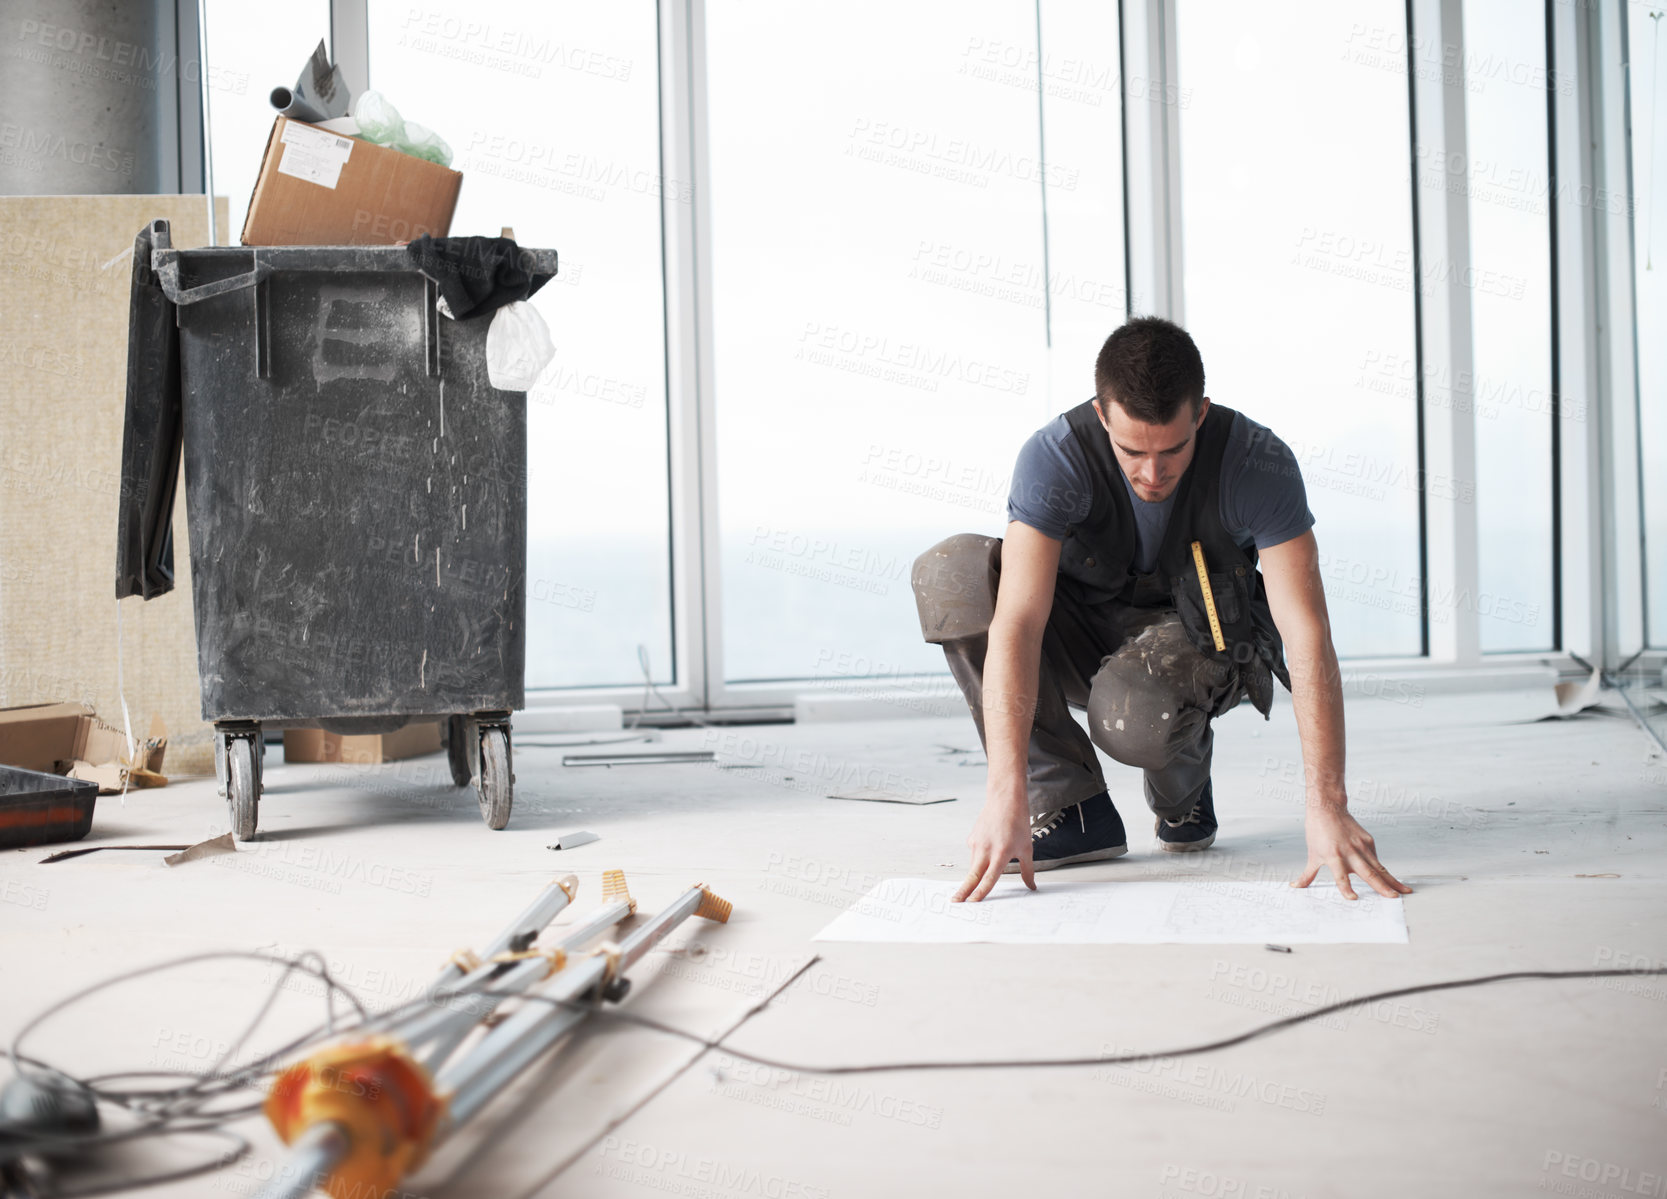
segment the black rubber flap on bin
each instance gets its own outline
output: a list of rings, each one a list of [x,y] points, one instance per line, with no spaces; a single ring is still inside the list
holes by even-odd
[[[151,267],[152,248],[171,248],[168,223],[160,219],[141,229],[135,241],[130,293],[127,388],[118,522],[116,598],[139,595],[148,600],[174,589],[172,515],[181,458],[182,419],[180,389],[180,359],[175,305],[165,296]]]
[[[95,783],[0,764],[0,849],[80,840],[90,830],[98,791]]]

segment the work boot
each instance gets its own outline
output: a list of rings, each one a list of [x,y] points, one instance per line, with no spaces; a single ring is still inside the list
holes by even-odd
[[[1038,871],[1069,865],[1115,858],[1127,853],[1127,840],[1122,821],[1107,793],[1103,792],[1097,796],[1054,812],[1032,823],[1033,868]],[[1018,873],[1020,864],[1015,858],[1004,867],[1004,873]]]
[[[1192,811],[1179,820],[1172,821],[1161,817],[1156,819],[1155,830],[1162,850],[1169,852],[1190,852],[1205,850],[1213,843],[1218,826],[1213,809],[1213,780],[1207,781]]]

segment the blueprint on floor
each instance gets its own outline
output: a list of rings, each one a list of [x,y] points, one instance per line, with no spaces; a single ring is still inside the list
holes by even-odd
[[[1324,943],[1407,943],[1402,900],[1383,898],[1362,887],[1359,900],[1347,901],[1334,888],[1320,884],[1300,890],[1281,882],[1178,881],[1062,882],[1039,879],[1039,891],[1029,892],[1018,877],[1006,877],[981,904],[949,902],[959,883],[908,878],[883,880],[821,931],[815,940],[909,943],[996,943],[1035,944],[1274,943],[1282,945]]]

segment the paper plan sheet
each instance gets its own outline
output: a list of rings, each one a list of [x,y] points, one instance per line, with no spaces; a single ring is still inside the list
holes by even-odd
[[[959,883],[908,878],[883,880],[819,933],[815,940],[913,943],[1114,944],[1193,943],[1407,943],[1402,900],[1384,899],[1362,886],[1355,901],[1346,900],[1332,887],[1321,884],[1299,890],[1281,882],[1235,882],[1206,879],[1076,883],[1057,881],[1039,876],[1039,890],[1031,894],[1016,875],[1004,877],[981,904],[949,902]]]

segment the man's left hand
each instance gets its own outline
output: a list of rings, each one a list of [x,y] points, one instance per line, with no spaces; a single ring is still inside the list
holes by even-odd
[[[1382,896],[1389,898],[1411,893],[1412,889],[1394,878],[1378,860],[1373,839],[1346,809],[1311,806],[1305,820],[1308,860],[1303,874],[1292,886],[1306,888],[1313,882],[1322,866],[1328,867],[1339,890],[1346,899],[1355,900],[1357,896],[1350,883],[1350,873],[1355,874]]]

